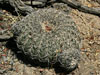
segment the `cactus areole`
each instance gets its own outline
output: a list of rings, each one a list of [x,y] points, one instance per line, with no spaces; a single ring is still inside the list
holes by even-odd
[[[50,9],[40,9],[30,14],[25,17],[20,21],[16,23],[12,26],[12,31],[15,37],[16,37],[15,41],[16,40],[17,45],[20,50],[23,50],[24,54],[30,56],[30,58],[39,60],[41,62],[45,62],[54,63],[58,62],[62,65],[59,66],[66,68],[64,69],[70,70],[74,69],[78,63],[78,62],[80,58],[80,47],[81,41],[79,32],[74,22],[70,16],[63,12],[52,8],[48,8]]]

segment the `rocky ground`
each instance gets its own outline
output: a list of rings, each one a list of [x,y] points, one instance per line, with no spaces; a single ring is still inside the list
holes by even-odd
[[[7,42],[6,40],[4,41],[1,40],[0,43],[0,75],[100,75],[100,17],[90,14],[81,12],[76,9],[72,9],[71,14],[70,14],[75,22],[80,32],[83,39],[82,41],[81,56],[81,60],[77,69],[74,71],[68,74],[64,71],[63,72],[60,68],[50,67],[40,67],[39,65],[29,64],[32,62],[27,62],[27,61],[26,57],[22,54],[22,52],[17,50],[16,45],[14,45],[14,42]],[[11,13],[4,9],[1,9],[0,12],[0,30],[8,30],[6,31],[0,32],[0,38],[2,38],[1,35],[5,36],[6,35],[12,35],[9,31],[11,27],[11,25],[22,18],[19,13],[19,16],[12,15]],[[100,7],[100,4],[96,2],[93,1],[95,0],[77,0],[79,1],[83,4],[88,6],[89,7]],[[12,46],[13,46],[13,48],[9,48]]]

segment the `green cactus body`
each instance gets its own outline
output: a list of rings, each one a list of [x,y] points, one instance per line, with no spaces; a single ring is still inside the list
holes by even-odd
[[[79,34],[79,31],[78,31],[74,22],[71,17],[64,13],[58,10],[51,8],[47,9],[40,9],[34,12],[29,15],[28,15],[20,21],[18,23],[14,24],[12,28],[12,33],[13,31],[15,38],[16,36],[16,42],[19,49],[23,50],[23,51],[25,55],[29,55],[31,59],[37,59],[41,62],[46,62],[53,63],[51,62],[57,63],[55,62],[60,62],[61,66],[67,69],[74,69],[77,64],[80,58],[80,46],[81,42]]]

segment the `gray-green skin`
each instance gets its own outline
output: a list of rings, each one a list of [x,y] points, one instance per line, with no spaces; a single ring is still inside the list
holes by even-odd
[[[80,35],[78,29],[77,29],[75,24],[71,17],[63,12],[60,11],[55,9],[49,8],[51,9],[40,9],[23,18],[22,20],[17,23],[13,25],[12,30],[13,33],[16,38],[15,40],[16,40],[17,45],[20,50],[24,50],[23,51],[25,55],[29,55],[31,59],[36,59],[40,61],[41,62],[55,63],[59,62],[61,64],[60,66],[68,70],[73,70],[77,65],[80,59],[80,50],[81,40]]]

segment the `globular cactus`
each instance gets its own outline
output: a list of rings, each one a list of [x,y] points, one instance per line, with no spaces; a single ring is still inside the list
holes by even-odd
[[[54,8],[50,8],[48,9],[40,9],[34,12],[29,15],[28,15],[20,21],[13,25],[12,27],[12,31],[14,35],[16,38],[16,42],[19,49],[23,50],[23,51],[25,55],[29,55],[31,59],[36,59],[40,61],[41,62],[57,63],[58,61],[61,65],[61,66],[68,70],[71,70],[75,68],[78,63],[78,62],[80,58],[80,48],[81,42],[80,35],[78,29],[77,29],[75,24],[71,17],[63,12],[59,11],[61,10],[52,9]]]

